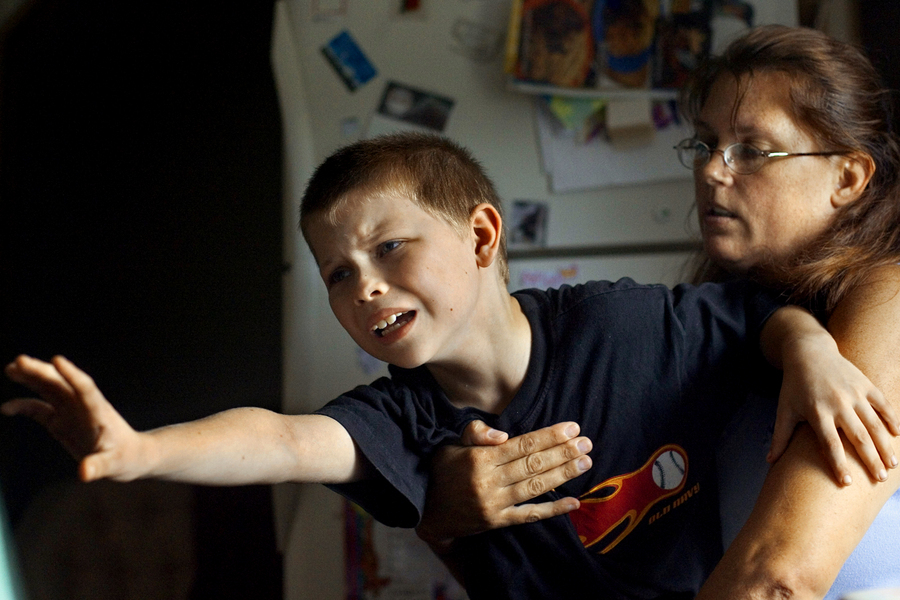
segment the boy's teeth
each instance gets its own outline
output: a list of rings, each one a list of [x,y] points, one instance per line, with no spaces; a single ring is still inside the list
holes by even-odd
[[[386,328],[388,326],[395,323],[398,317],[404,313],[398,313],[396,314],[390,315],[387,319],[379,321],[373,328],[373,331]]]

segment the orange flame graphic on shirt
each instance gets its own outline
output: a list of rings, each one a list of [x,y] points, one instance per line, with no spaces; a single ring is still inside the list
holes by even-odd
[[[679,493],[685,485],[688,465],[687,454],[684,449],[676,445],[666,445],[655,452],[651,458],[637,471],[611,478],[599,484],[580,497],[581,507],[568,514],[584,546],[590,548],[600,543],[607,543],[598,553],[604,554],[613,549],[639,524],[651,507],[661,500]]]

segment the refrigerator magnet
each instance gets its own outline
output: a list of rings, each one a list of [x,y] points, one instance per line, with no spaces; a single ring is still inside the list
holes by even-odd
[[[354,91],[375,77],[377,71],[348,31],[344,30],[331,39],[321,50],[323,54],[350,91]]]

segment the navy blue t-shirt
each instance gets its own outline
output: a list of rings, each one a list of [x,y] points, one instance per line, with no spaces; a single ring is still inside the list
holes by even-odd
[[[500,416],[452,406],[425,368],[407,370],[391,367],[391,376],[345,394],[317,411],[341,422],[379,473],[375,480],[333,487],[387,525],[415,527],[424,505],[431,454],[443,444],[454,442],[469,421],[478,418],[514,436],[563,421],[575,421],[593,442],[593,469],[534,501],[573,496],[581,498],[582,507],[574,513],[535,523],[492,531],[458,540],[468,592],[471,598],[548,598],[585,594],[602,598],[692,598],[722,554],[713,464],[715,444],[735,408],[766,368],[758,348],[759,330],[780,302],[763,290],[741,282],[675,287],[639,285],[627,279],[614,283],[598,282],[546,291],[524,290],[515,294],[532,328],[530,364],[520,390]]]

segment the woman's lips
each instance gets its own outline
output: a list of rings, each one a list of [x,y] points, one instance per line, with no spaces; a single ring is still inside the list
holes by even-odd
[[[715,217],[723,217],[732,218],[736,216],[735,214],[720,207],[712,206],[704,213],[708,216]]]

